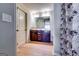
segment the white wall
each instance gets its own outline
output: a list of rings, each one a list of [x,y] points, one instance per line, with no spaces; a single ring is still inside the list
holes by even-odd
[[[54,4],[52,4],[52,9],[50,19],[50,24],[51,36],[51,40],[53,44],[53,40],[54,32]]]
[[[60,3],[56,3],[55,5],[54,3],[54,31],[53,29],[54,33],[53,40],[54,45],[53,43],[54,47],[54,55],[61,55],[59,54],[60,52],[60,35],[59,37],[60,33],[60,14],[61,10],[60,7],[61,9],[61,4]]]

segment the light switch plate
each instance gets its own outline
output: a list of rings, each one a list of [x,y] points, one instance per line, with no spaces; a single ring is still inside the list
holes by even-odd
[[[6,13],[2,13],[2,21],[11,22],[12,22],[12,16]]]

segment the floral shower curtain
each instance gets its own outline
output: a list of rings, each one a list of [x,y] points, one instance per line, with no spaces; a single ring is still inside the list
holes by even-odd
[[[78,16],[79,16],[78,12],[79,8],[78,10],[79,6],[79,4],[66,3],[62,3],[64,4],[61,4],[61,17],[60,22],[61,20],[60,27],[60,45],[61,47],[60,48],[61,52],[60,50],[60,55],[65,56],[70,56],[79,55],[79,20]]]

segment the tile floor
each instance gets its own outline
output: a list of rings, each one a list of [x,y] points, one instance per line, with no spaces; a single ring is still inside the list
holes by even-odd
[[[52,56],[53,54],[53,45],[49,43],[40,42],[36,42],[32,41],[32,42],[25,44],[22,45],[17,48],[17,56]]]

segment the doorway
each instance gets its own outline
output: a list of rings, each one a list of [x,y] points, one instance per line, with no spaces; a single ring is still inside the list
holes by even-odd
[[[50,23],[51,18],[49,17],[51,17],[50,10],[46,7],[45,12],[43,8],[43,7],[39,7],[41,8],[40,11],[36,10],[32,10],[33,8],[34,7],[32,5],[39,5],[41,6],[41,4],[34,4],[31,5],[30,3],[29,5],[28,9],[27,7],[24,7],[24,6],[28,6],[27,4],[23,4],[23,5],[24,8],[25,9],[21,8],[22,9],[17,8],[17,21],[16,26],[17,24],[16,28],[17,26],[16,30],[17,38],[17,49],[18,47],[17,51],[17,55],[20,56],[51,56],[52,54],[52,49],[53,45],[52,47],[53,43],[52,45],[51,35],[49,34],[51,34]],[[27,23],[25,23],[26,21],[24,21],[26,17],[28,18],[27,19]],[[29,40],[30,41],[26,43],[26,40]],[[26,16],[25,11],[27,14],[29,16]],[[23,7],[21,6],[18,7]],[[22,5],[21,3],[20,5]],[[46,4],[44,5],[46,6]],[[38,9],[37,7],[36,9]],[[25,12],[23,12],[24,10]],[[27,26],[27,30],[26,29]],[[27,31],[27,35],[26,34]],[[35,11],[37,12],[34,12]],[[33,12],[35,13],[32,13]],[[27,36],[27,39],[26,38]]]

